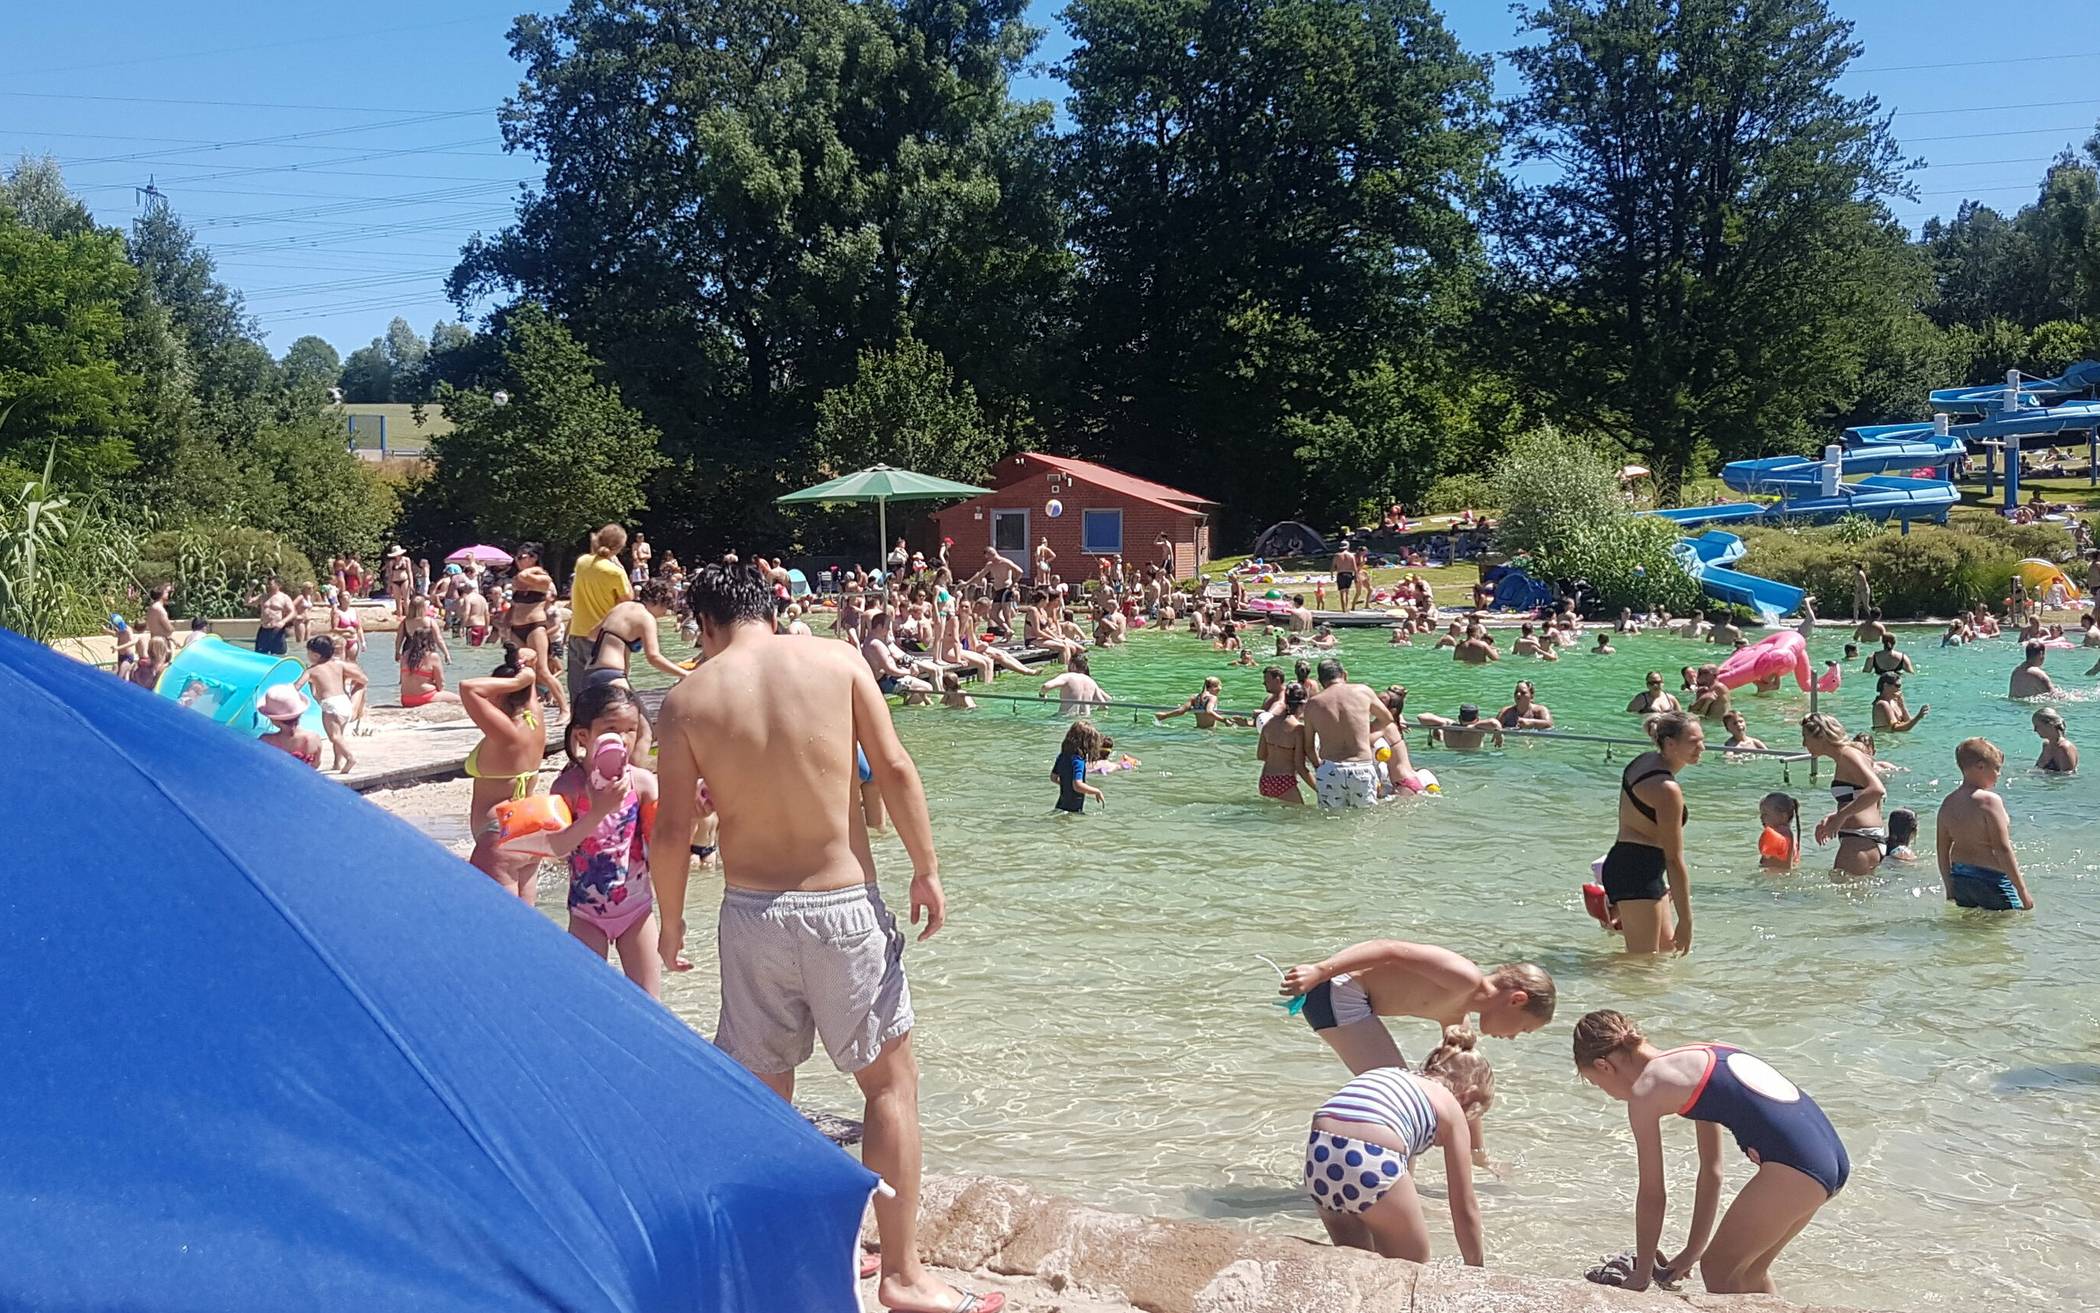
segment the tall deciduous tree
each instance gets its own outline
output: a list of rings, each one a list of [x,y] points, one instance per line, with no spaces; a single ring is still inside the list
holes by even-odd
[[[559,16],[522,18],[512,30],[513,53],[527,65],[522,90],[503,113],[507,145],[545,161],[545,183],[522,202],[514,227],[470,247],[452,280],[456,298],[516,293],[547,304],[606,361],[626,396],[663,429],[680,474],[664,491],[666,532],[715,540],[771,520],[771,494],[805,471],[818,397],[854,378],[857,351],[914,333],[940,352],[994,404],[1030,391],[1054,324],[1065,270],[1048,106],[1011,101],[1007,82],[1037,38],[1021,21],[1025,0],[797,0],[755,6],[736,0],[573,0]]]
[[[1315,418],[1345,407],[1344,396],[1383,367],[1402,367],[1462,318],[1476,250],[1466,210],[1490,149],[1484,67],[1464,54],[1426,0],[1243,0],[1075,0],[1065,13],[1076,44],[1061,71],[1072,87],[1072,184],[1083,263],[1079,383],[1093,443],[1147,474],[1192,483],[1244,513],[1266,519],[1307,510],[1308,472],[1293,458],[1292,417]]]
[[[888,351],[863,350],[853,382],[827,392],[817,406],[816,451],[823,470],[835,476],[880,463],[964,482],[981,481],[1007,446],[988,425],[970,384],[958,381],[938,352],[914,338],[905,338]]]
[[[133,458],[126,425],[137,380],[119,358],[126,331],[125,307],[137,280],[115,232],[93,229],[59,237],[21,223],[12,208],[0,208],[0,414],[0,472],[16,483],[25,471],[42,470],[56,442],[55,474],[63,481],[102,476],[129,467]]]
[[[1533,41],[1510,54],[1526,88],[1509,106],[1517,162],[1551,166],[1540,182],[1515,185],[1499,218],[1510,295],[1505,337],[1527,381],[1556,418],[1614,438],[1654,467],[1665,492],[1708,458],[1806,445],[1807,417],[1843,406],[1854,394],[1862,363],[1859,324],[1901,312],[1924,292],[1878,199],[1903,189],[1903,162],[1874,99],[1844,95],[1836,84],[1860,48],[1822,0],[1553,0],[1522,11]]]
[[[656,430],[622,402],[618,388],[598,381],[598,363],[566,329],[541,307],[526,304],[506,316],[501,369],[503,403],[494,394],[441,387],[437,398],[458,427],[432,440],[433,476],[427,485],[464,519],[451,525],[453,531],[491,538],[533,538],[555,543],[579,542],[586,531],[609,520],[625,520],[646,507],[646,482],[662,463]]]
[[[323,392],[336,384],[342,368],[341,359],[336,349],[324,339],[314,335],[304,335],[295,340],[286,351],[280,363],[287,385],[295,389],[317,389]]]

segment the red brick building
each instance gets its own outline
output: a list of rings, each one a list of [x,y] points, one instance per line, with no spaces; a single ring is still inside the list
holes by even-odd
[[[1191,577],[1210,557],[1211,516],[1218,503],[1083,460],[1026,452],[1003,459],[989,478],[995,490],[937,512],[933,517],[940,534],[955,541],[951,556],[961,574],[975,570],[989,544],[1033,574],[1035,546],[1046,539],[1056,554],[1055,572],[1067,581],[1094,577],[1100,556],[1119,555],[1135,565],[1160,562],[1165,555],[1157,540],[1164,534],[1173,549],[1176,578]]]

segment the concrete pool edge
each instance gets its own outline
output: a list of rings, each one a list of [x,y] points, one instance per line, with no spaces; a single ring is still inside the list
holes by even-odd
[[[1021,1308],[1035,1307],[1028,1296],[1057,1300],[1052,1306],[1143,1310],[1147,1313],[1514,1313],[1583,1313],[1688,1306],[1713,1313],[1755,1309],[1770,1313],[1848,1313],[1833,1306],[1794,1305],[1772,1296],[1718,1296],[1648,1292],[1636,1295],[1586,1282],[1451,1266],[1448,1259],[1429,1265],[1384,1260],[1292,1237],[1266,1235],[1212,1222],[1139,1217],[1085,1205],[994,1176],[930,1176],[923,1185],[919,1248],[924,1261],[967,1280],[971,1274],[996,1276]]]

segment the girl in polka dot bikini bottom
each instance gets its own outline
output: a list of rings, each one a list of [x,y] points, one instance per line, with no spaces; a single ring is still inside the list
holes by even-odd
[[[1478,1123],[1493,1101],[1493,1073],[1485,1058],[1473,1050],[1478,1037],[1468,1028],[1453,1025],[1425,1062],[1421,1076],[1398,1067],[1378,1068],[1357,1076],[1322,1105],[1313,1118],[1306,1151],[1305,1185],[1334,1244],[1418,1262],[1428,1262],[1431,1250],[1421,1204],[1409,1174],[1410,1163],[1434,1145],[1443,1147],[1448,1195],[1457,1245],[1467,1266],[1483,1265],[1482,1227],[1471,1175],[1475,1161],[1484,1161]]]

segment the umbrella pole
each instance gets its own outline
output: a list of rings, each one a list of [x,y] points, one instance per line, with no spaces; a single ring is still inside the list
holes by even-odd
[[[877,560],[886,571],[887,538],[886,515],[886,498],[877,497],[876,502],[878,509],[878,545]]]

